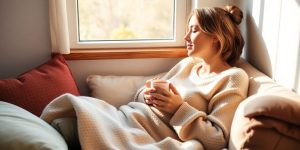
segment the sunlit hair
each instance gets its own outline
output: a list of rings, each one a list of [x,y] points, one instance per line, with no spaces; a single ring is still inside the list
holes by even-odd
[[[240,58],[244,44],[244,40],[242,36],[238,27],[243,17],[243,13],[238,7],[234,6],[227,6],[224,8],[219,8],[215,7],[211,8],[203,8],[195,9],[191,14],[188,20],[189,21],[192,16],[195,15],[200,25],[200,28],[203,32],[216,37],[218,41],[218,46],[219,52],[224,61],[231,65],[234,65],[236,61]]]

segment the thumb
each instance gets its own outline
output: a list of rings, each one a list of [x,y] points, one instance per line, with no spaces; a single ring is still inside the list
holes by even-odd
[[[151,81],[154,80],[159,79],[159,77],[154,77],[154,78],[146,80],[146,87],[149,88],[151,87]]]
[[[175,86],[171,83],[170,84],[170,88],[172,92],[176,95],[180,95],[180,94],[177,90]]]
[[[146,81],[146,87],[149,88],[150,88],[151,84],[151,80],[152,79]]]

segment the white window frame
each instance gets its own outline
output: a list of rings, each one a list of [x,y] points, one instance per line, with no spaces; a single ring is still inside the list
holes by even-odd
[[[69,30],[70,48],[73,49],[95,49],[112,48],[134,48],[167,47],[180,47],[185,45],[184,39],[183,38],[185,34],[185,27],[187,15],[187,9],[189,4],[187,1],[189,0],[175,0],[175,12],[174,23],[175,21],[174,28],[174,39],[170,40],[147,40],[125,41],[108,41],[86,42],[79,42],[78,26],[77,19],[77,0],[67,0],[67,4],[68,26]]]

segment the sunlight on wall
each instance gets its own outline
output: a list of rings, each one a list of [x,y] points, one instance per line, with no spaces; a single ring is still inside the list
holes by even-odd
[[[199,1],[197,0],[192,0],[192,9],[194,9],[198,7],[199,3]]]
[[[253,2],[252,11],[252,15],[254,19],[255,23],[257,27],[260,27],[260,23],[259,25],[260,21],[260,16],[261,6],[261,2],[256,0],[254,1]]]
[[[299,67],[300,67],[298,63],[299,55],[299,43],[300,39],[299,35],[300,31],[300,8],[299,4],[297,4],[295,0],[292,0],[288,1],[282,0],[280,27],[278,47],[277,63],[276,65],[275,80],[289,87],[293,87],[295,89],[299,88],[296,83],[299,78]]]
[[[226,5],[230,5],[234,3],[230,0],[198,0],[197,5],[198,8],[203,7],[224,7]]]
[[[278,36],[280,28],[279,26],[280,22],[280,8],[281,0],[267,0],[263,2],[265,3],[264,4],[262,9],[263,13],[262,11],[263,21],[261,18],[261,31],[263,39],[266,44],[266,48],[268,49],[269,55],[271,61],[273,73],[273,77],[275,76],[276,68],[277,57],[277,53],[278,49],[277,50],[278,42]]]
[[[272,73],[273,79],[279,83],[297,91],[300,93],[300,68],[300,53],[299,51],[300,47],[299,43],[300,39],[300,4],[299,0],[291,0],[287,1],[283,0],[262,0],[260,1],[252,1],[252,6],[251,15],[263,39],[263,42],[266,46],[268,54],[270,58],[271,63],[273,72]]]

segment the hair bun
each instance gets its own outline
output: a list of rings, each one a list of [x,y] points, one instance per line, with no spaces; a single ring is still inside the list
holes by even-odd
[[[227,11],[231,19],[235,24],[239,25],[241,22],[243,18],[243,12],[236,6],[225,6],[224,11],[225,9],[226,13]]]

